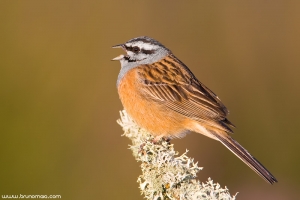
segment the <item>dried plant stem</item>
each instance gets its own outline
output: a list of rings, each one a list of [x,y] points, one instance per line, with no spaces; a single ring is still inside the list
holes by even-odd
[[[234,200],[236,195],[231,196],[227,188],[221,188],[219,184],[214,182],[210,179],[206,183],[196,180],[196,175],[202,168],[197,165],[192,158],[187,157],[187,151],[178,157],[178,152],[175,151],[173,145],[163,139],[154,143],[153,138],[148,132],[141,128],[129,117],[125,111],[120,111],[121,117],[118,122],[123,128],[124,132],[124,136],[128,137],[133,142],[130,147],[136,160],[141,162],[142,175],[138,176],[138,181],[141,192],[145,197],[146,199],[157,200],[169,199],[182,200]]]

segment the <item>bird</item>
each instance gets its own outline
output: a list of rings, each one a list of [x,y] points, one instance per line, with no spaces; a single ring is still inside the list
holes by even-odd
[[[198,80],[189,68],[181,61],[167,48],[162,44],[154,39],[146,36],[141,36],[132,39],[122,44],[115,45],[111,48],[122,48],[127,53],[116,57],[112,61],[120,61],[121,67],[117,80],[117,88],[119,96],[124,108],[131,118],[140,126],[152,134],[157,139],[162,138],[181,138],[190,132],[194,132],[202,134],[210,138],[220,142],[267,182],[271,184],[278,182],[276,178],[256,159],[244,148],[229,135],[233,132],[234,125],[227,118],[229,112],[218,96],[211,90]]]

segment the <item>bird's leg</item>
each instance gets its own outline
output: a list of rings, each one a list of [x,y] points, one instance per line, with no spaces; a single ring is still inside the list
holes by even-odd
[[[139,149],[138,153],[142,153],[144,156],[146,153],[146,152],[143,148],[145,145],[145,143],[144,143],[140,145],[140,149]]]
[[[158,144],[161,138],[163,138],[163,136],[161,135],[157,136],[155,136],[153,140],[151,142],[154,144]]]
[[[160,140],[165,141],[168,143],[170,143],[171,140],[172,139],[166,136],[160,136],[162,135],[158,136],[155,136],[155,137],[152,141],[153,144],[155,144],[159,143]]]
[[[163,141],[164,140],[169,144],[170,144],[171,138],[169,137],[163,137]]]

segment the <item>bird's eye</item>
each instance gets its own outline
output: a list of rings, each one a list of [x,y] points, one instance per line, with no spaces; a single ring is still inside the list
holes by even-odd
[[[138,53],[140,50],[140,48],[136,46],[135,45],[132,49],[134,53]]]

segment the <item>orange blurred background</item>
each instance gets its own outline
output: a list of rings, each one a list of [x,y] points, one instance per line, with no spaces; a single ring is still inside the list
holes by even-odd
[[[299,142],[300,136],[299,107],[300,95],[300,1],[295,1],[176,1],[57,1],[1,1],[0,6],[0,134],[0,194],[61,194],[63,199],[142,199],[136,180],[141,170],[128,149],[129,139],[121,137],[122,129],[116,122],[122,107],[115,87],[120,64],[109,60],[121,54],[121,50],[111,49],[112,45],[121,43],[138,36],[145,35],[155,38],[167,47],[193,71],[196,76],[219,96],[231,112],[229,118],[236,126],[234,138],[246,148],[274,174],[280,183],[270,186],[219,143],[194,133],[180,140],[174,140],[175,148],[182,153],[189,148],[188,155],[195,158],[204,169],[199,174],[199,179],[205,182],[209,176],[223,187],[227,186],[232,194],[239,192],[237,199],[249,200],[258,199],[296,199],[300,194],[300,147]]]

